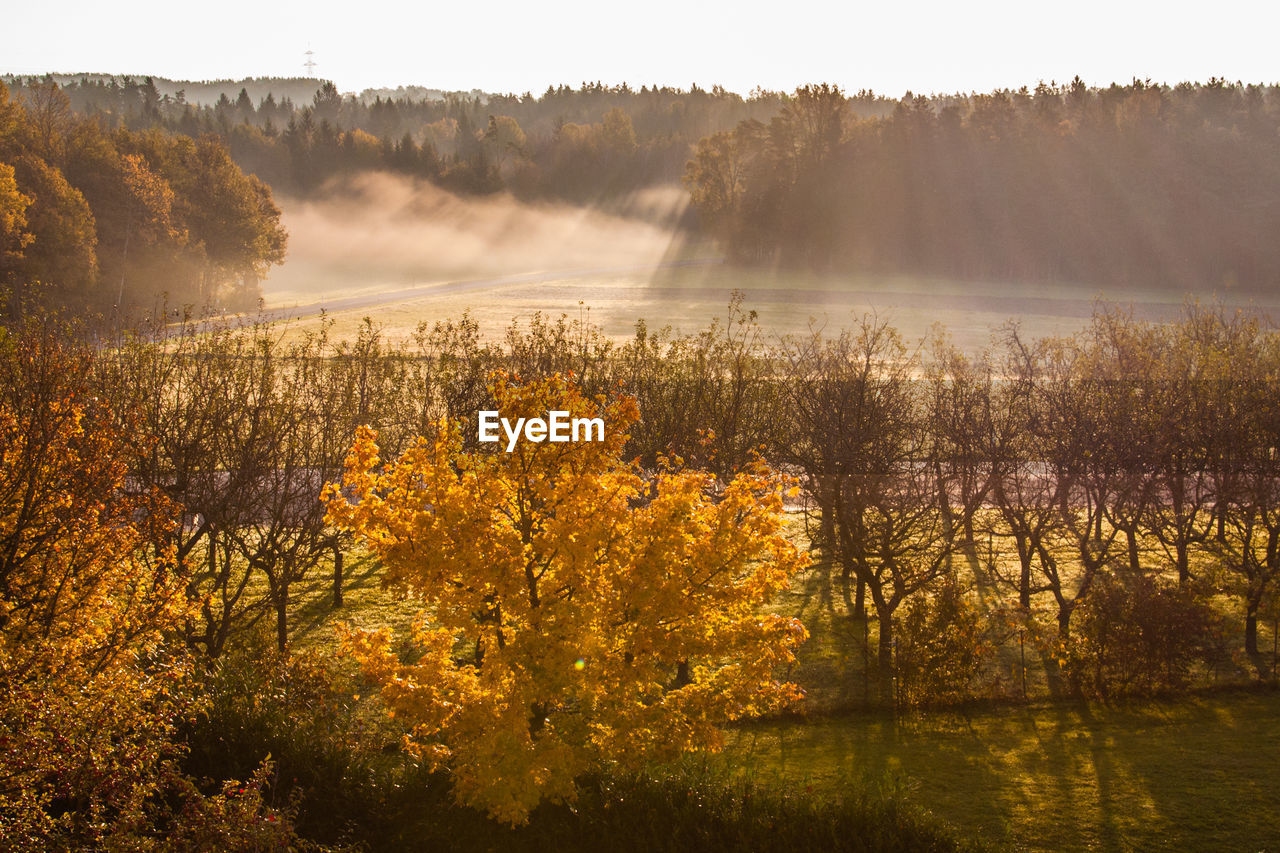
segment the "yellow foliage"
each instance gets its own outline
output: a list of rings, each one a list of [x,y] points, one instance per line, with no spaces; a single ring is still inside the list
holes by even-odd
[[[139,820],[160,768],[173,751],[170,737],[177,718],[188,706],[186,656],[166,643],[188,606],[172,552],[161,545],[164,513],[151,497],[134,498],[125,493],[126,436],[112,424],[109,414],[87,390],[88,359],[51,339],[7,338],[0,329],[0,517],[0,834],[21,849],[40,849],[59,837],[90,844]]]
[[[8,261],[21,256],[21,250],[31,242],[32,236],[25,230],[27,223],[26,212],[33,200],[19,191],[13,167],[0,161],[0,269],[3,269]]]
[[[563,376],[523,385],[499,373],[490,387],[502,416],[512,420],[566,410],[571,417],[604,417],[604,442],[518,443],[513,453],[465,450],[459,423],[443,423],[434,438],[423,438],[398,460],[383,466],[373,430],[361,429],[347,461],[344,483],[326,488],[330,521],[357,533],[385,565],[385,581],[420,597],[426,609],[416,637],[422,657],[402,664],[384,633],[351,632],[345,644],[382,688],[383,699],[397,719],[408,723],[407,749],[452,774],[458,799],[518,824],[540,800],[571,801],[575,777],[592,768],[673,757],[686,749],[718,749],[722,722],[775,709],[800,697],[798,688],[777,678],[806,634],[798,621],[759,612],[807,560],[782,534],[782,481],[758,460],[721,488],[710,474],[667,464],[649,478],[620,457],[629,427],[639,418],[634,399],[589,399]]]

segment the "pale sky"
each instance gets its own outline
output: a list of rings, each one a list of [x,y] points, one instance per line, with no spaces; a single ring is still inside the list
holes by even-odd
[[[1156,82],[1203,81],[1214,75],[1246,82],[1280,82],[1280,4],[1229,0],[1193,7],[1181,3],[1084,0],[1069,3],[977,2],[820,3],[809,0],[714,2],[659,0],[633,5],[585,0],[385,3],[332,2],[110,3],[99,0],[69,0],[52,6],[4,0],[0,73],[101,72],[197,80],[254,76],[305,76],[303,51],[314,50],[315,76],[333,80],[342,91],[403,85],[539,94],[550,84],[600,80],[606,83],[722,86],[745,94],[755,87],[788,90],[807,82],[831,81],[851,91],[868,88],[883,94],[978,91],[1080,77],[1094,86],[1146,77]]]

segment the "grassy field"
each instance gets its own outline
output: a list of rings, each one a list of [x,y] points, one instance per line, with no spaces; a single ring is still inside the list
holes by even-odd
[[[870,780],[904,787],[909,799],[955,826],[961,835],[1028,850],[1280,850],[1280,693],[1270,692],[1230,692],[1192,698],[1104,706],[1085,703],[991,709],[971,714],[933,712],[897,720],[871,715],[763,722],[742,727],[731,735],[725,759],[755,776],[813,788],[815,795],[838,788],[844,780]]]
[[[992,331],[1015,318],[1030,337],[1074,332],[1085,324],[1099,299],[1131,306],[1141,320],[1175,319],[1188,295],[1176,291],[1113,288],[1103,292],[1085,285],[971,282],[907,276],[829,275],[741,269],[714,262],[688,266],[561,274],[550,273],[466,283],[466,276],[381,294],[354,286],[351,291],[328,291],[328,298],[359,292],[370,304],[331,311],[335,337],[351,336],[364,317],[370,316],[394,337],[409,335],[419,323],[458,318],[469,310],[486,336],[497,339],[514,318],[526,319],[537,310],[552,316],[587,317],[615,340],[632,336],[636,321],[643,318],[653,330],[669,325],[682,332],[698,331],[716,318],[724,319],[731,292],[742,290],[745,308],[757,310],[764,331],[779,335],[803,332],[812,321],[834,333],[868,312],[892,322],[910,341],[924,337],[935,323],[942,323],[962,350],[976,354],[989,344]],[[1201,299],[1222,298],[1226,304],[1276,313],[1280,301],[1230,293],[1203,293]],[[268,280],[266,299],[269,308],[312,303],[305,290],[273,291]],[[300,329],[319,321],[313,315],[294,321]]]

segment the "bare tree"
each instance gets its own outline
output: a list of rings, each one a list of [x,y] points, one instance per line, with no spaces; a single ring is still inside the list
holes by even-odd
[[[999,522],[988,525],[988,532],[995,536],[1012,539],[1019,564],[1017,578],[1005,579],[997,572],[997,578],[1009,583],[1017,592],[1019,607],[1026,613],[1030,612],[1033,594],[1050,590],[1049,586],[1033,585],[1033,569],[1046,551],[1047,539],[1057,530],[1063,498],[1059,491],[1066,483],[1054,476],[1048,464],[1046,419],[1040,387],[1044,356],[1041,345],[1024,341],[1016,325],[1005,329],[1004,354],[999,364],[1001,379],[991,387],[984,449],[991,468],[991,500],[999,514]]]
[[[926,384],[919,380],[920,359],[909,353],[896,332],[873,318],[864,318],[856,332],[823,341],[820,333],[787,344],[792,399],[788,402],[801,452],[792,457],[793,464],[809,467],[809,481],[818,485],[817,500],[829,508],[846,601],[854,615],[862,617],[862,591],[869,598],[877,618],[880,701],[893,702],[894,620],[897,609],[908,597],[919,592],[949,569],[951,557],[963,543],[957,533],[968,525],[981,491],[974,488],[967,497],[945,494],[944,462]],[[849,576],[857,580],[860,600],[849,602]]]

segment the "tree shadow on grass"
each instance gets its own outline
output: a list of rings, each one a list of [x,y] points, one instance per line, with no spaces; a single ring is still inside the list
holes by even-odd
[[[845,775],[897,781],[913,801],[959,828],[964,834],[1031,850],[1280,850],[1280,787],[1275,784],[1275,768],[1280,766],[1280,691],[1227,693],[1168,701],[1147,700],[1105,705],[1065,702],[1042,706],[1001,708],[968,715],[943,712],[916,715],[897,720],[871,714],[743,727],[728,753],[790,779],[836,780]]]
[[[403,614],[388,612],[387,603],[391,601],[389,594],[382,595],[382,567],[374,557],[365,554],[347,563],[343,584],[345,606],[338,608],[333,607],[332,588],[332,569],[330,564],[323,564],[294,589],[291,632],[293,642],[322,642],[326,639],[322,635],[338,622],[364,622],[376,617],[376,621],[384,621],[391,626],[403,620]],[[386,597],[386,602],[379,600]]]
[[[1110,802],[1102,801],[1122,830],[1123,845],[1139,849],[1250,851],[1280,849],[1280,787],[1275,784],[1275,769],[1280,766],[1280,694],[1233,692],[1174,700],[1127,703],[1107,710],[1097,732],[1103,737],[1097,761],[1100,780],[1105,769],[1110,769],[1117,785],[1107,793]]]

